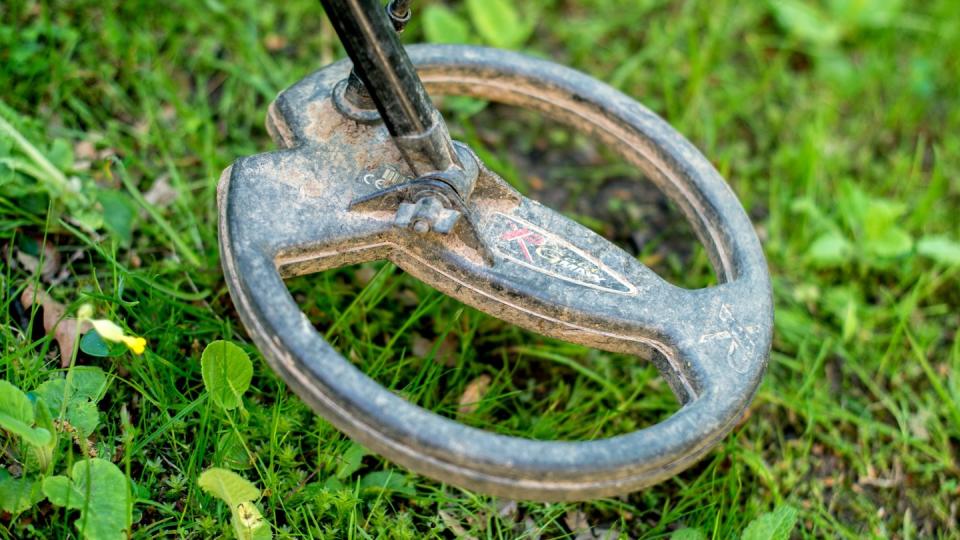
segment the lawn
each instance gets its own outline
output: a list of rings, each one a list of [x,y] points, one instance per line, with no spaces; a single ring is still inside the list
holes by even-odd
[[[533,503],[479,495],[411,473],[362,449],[306,407],[268,367],[240,323],[219,267],[215,188],[221,171],[237,158],[276,148],[263,127],[267,106],[279,91],[344,54],[318,2],[7,2],[0,4],[0,426],[0,536],[11,538],[122,537],[128,520],[133,538],[231,536],[238,501],[276,537],[675,538],[960,538],[960,3],[953,1],[849,0],[691,1],[541,0],[537,2],[417,2],[404,42],[461,41],[516,49],[578,68],[641,101],[688,137],[729,181],[756,225],[774,279],[775,335],[767,376],[742,423],[699,463],[668,481],[628,496],[578,503]],[[339,350],[383,385],[423,407],[487,430],[539,439],[591,440],[632,431],[661,420],[679,408],[666,383],[647,362],[543,338],[464,306],[383,262],[299,277],[287,283],[305,313]],[[525,111],[460,99],[442,102],[452,132],[514,186],[612,239],[674,284],[697,288],[716,281],[709,261],[680,216],[637,172],[595,142]],[[220,339],[235,343],[253,362],[252,384],[235,404],[200,367],[205,348]],[[230,505],[199,485],[200,474],[213,467],[232,471],[251,482]],[[144,353],[102,340],[112,329],[147,339]],[[99,326],[80,340],[69,320],[90,309]],[[86,498],[84,470],[113,488]],[[53,329],[60,308],[66,321]]]

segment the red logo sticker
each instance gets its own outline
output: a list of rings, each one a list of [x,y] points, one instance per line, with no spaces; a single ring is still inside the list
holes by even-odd
[[[520,218],[500,213],[496,213],[488,226],[488,236],[496,239],[494,246],[497,252],[505,258],[525,267],[558,279],[584,286],[622,294],[635,294],[637,289],[602,263],[565,240]]]

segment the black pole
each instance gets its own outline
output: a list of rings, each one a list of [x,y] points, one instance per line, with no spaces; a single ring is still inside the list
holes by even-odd
[[[395,137],[420,136],[430,131],[435,121],[434,108],[402,45],[394,28],[379,0],[320,0],[332,24],[354,65],[354,70],[363,82],[390,133]]]

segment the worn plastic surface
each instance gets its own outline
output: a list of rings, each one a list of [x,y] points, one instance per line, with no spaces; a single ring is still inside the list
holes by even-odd
[[[476,490],[522,499],[574,500],[633,491],[664,479],[690,465],[730,431],[751,401],[765,369],[772,333],[771,289],[765,259],[751,223],[732,191],[707,160],[668,124],[627,96],[580,72],[520,54],[476,47],[424,45],[407,48],[430,94],[468,95],[534,109],[602,140],[643,171],[684,211],[709,253],[721,284],[701,290],[686,290],[666,282],[627,253],[591,231],[516,192],[483,166],[470,201],[479,234],[494,256],[489,265],[457,228],[452,234],[420,233],[394,225],[394,214],[379,210],[349,209],[350,202],[414,176],[381,124],[361,124],[339,114],[330,100],[334,87],[350,71],[347,61],[328,66],[285,90],[271,107],[267,125],[283,150],[240,159],[223,173],[218,192],[221,257],[230,290],[244,324],[270,364],[308,404],[351,437],[392,460],[431,477]],[[329,346],[300,310],[283,284],[282,278],[375,259],[387,259],[446,294],[529,330],[606,350],[636,354],[654,361],[684,406],[666,421],[633,433],[595,441],[537,441],[499,435],[466,426],[409,403],[376,383]]]

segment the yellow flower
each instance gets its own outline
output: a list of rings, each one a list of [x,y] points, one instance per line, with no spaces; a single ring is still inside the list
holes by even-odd
[[[94,309],[92,305],[88,303],[84,303],[86,304],[81,305],[77,312],[77,318],[83,320],[87,320],[91,319],[94,313]]]
[[[111,321],[104,319],[89,319],[89,321],[100,336],[107,341],[123,343],[136,355],[141,355],[145,351],[146,341],[143,337],[131,336],[126,335],[121,327]]]

